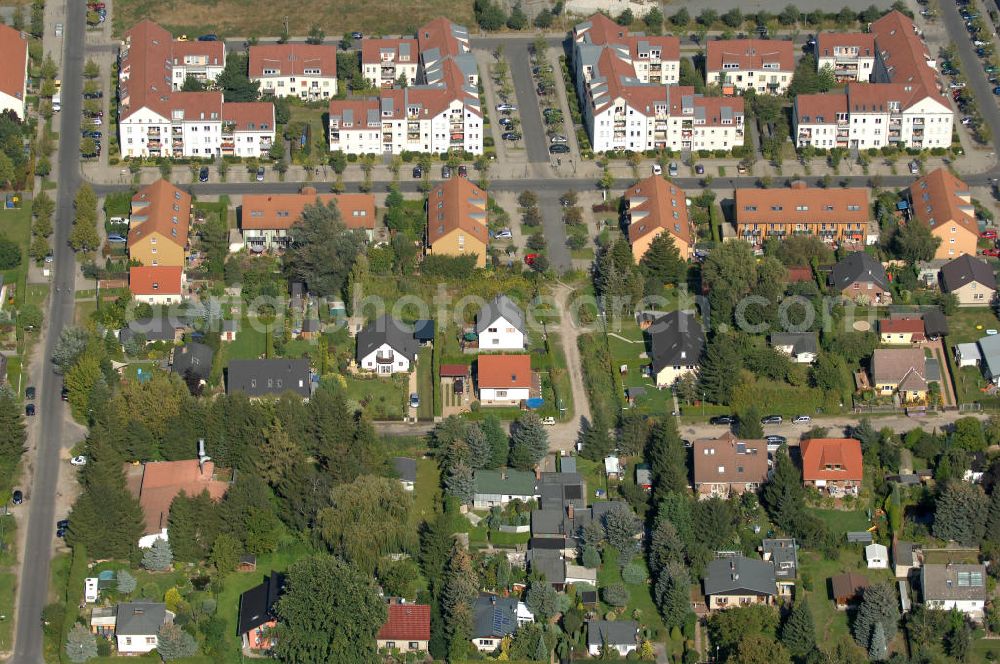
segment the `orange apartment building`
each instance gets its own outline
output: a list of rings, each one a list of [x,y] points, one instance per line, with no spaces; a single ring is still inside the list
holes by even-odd
[[[689,259],[693,250],[695,235],[689,219],[685,192],[674,184],[656,175],[652,175],[626,190],[624,197],[625,203],[623,219],[627,226],[627,233],[635,261],[639,262],[655,238],[664,232],[670,233],[682,258]]]
[[[335,202],[345,225],[348,229],[363,231],[369,241],[373,238],[376,219],[376,209],[374,196],[368,193],[320,194],[312,187],[304,187],[300,193],[284,194],[249,194],[244,196],[240,214],[240,226],[243,236],[244,247],[253,254],[269,250],[283,250],[289,241],[288,232],[307,206],[324,205]]]
[[[742,188],[735,191],[735,217],[738,236],[758,248],[768,238],[783,239],[792,235],[813,235],[831,244],[849,243],[864,244],[870,218],[869,191],[863,188],[810,188],[802,181],[792,183],[790,188],[774,189]]]
[[[145,266],[155,267],[159,266],[184,268],[187,252],[192,200],[190,195],[163,179],[142,187],[131,199],[130,222],[127,243],[130,259],[136,261]]]
[[[446,181],[432,190],[427,200],[427,254],[458,256],[473,254],[477,256],[476,267],[485,267],[488,240],[487,219],[487,194],[466,178],[458,177]]]
[[[935,254],[935,259],[953,259],[963,255],[975,256],[978,238],[978,225],[975,218],[969,186],[944,168],[940,168],[915,181],[909,188],[909,196],[912,214],[911,218],[928,225],[933,235],[941,240]]]

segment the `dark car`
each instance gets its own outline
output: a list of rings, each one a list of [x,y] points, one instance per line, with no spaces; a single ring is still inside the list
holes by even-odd
[[[565,144],[552,144],[549,148],[550,154],[565,154],[570,152],[569,146]]]
[[[21,490],[14,490],[12,494],[12,501],[14,505],[19,505],[23,503],[24,498],[23,494]]]
[[[703,165],[698,163],[695,167],[695,171],[697,175],[702,175],[705,173],[705,169]]]
[[[715,416],[710,419],[709,423],[712,425],[732,425],[734,422],[734,418],[730,416]]]
[[[93,99],[100,99],[104,96],[102,91],[97,91],[93,92],[83,93],[83,98],[88,100]]]
[[[362,32],[358,31],[353,31],[351,34],[352,39],[356,39],[358,40],[363,39],[364,36]]]
[[[199,172],[199,182],[205,183],[209,181],[209,167],[202,167]]]
[[[205,42],[213,42],[220,40],[216,34],[206,34],[198,37],[196,41]]]
[[[778,435],[765,435],[765,440],[768,444],[777,445],[785,444],[787,441],[786,437]]]
[[[776,415],[769,415],[761,418],[761,424],[766,425],[775,425],[783,423],[783,417]]]
[[[66,533],[66,529],[57,529],[56,532],[56,536],[61,539],[65,537]]]
[[[61,391],[61,400],[64,401],[68,401],[69,395],[69,390],[68,388],[64,386]]]
[[[415,179],[419,179],[423,177],[423,169],[419,166],[415,166],[412,171],[412,177]]]
[[[30,401],[36,399],[36,389],[32,386],[28,386],[25,391],[25,398]]]
[[[521,135],[516,132],[506,132],[501,135],[503,140],[510,141],[517,141],[521,139]]]
[[[467,166],[465,165],[459,165],[458,168],[458,173],[459,177],[467,177],[468,175]]]
[[[68,519],[62,519],[64,520],[59,520],[56,525],[57,529],[64,530],[68,528],[70,523]]]
[[[31,417],[36,415],[36,409],[35,404],[30,403],[25,406],[25,415]]]
[[[446,165],[443,165],[441,171],[441,175],[443,179],[450,179],[452,175],[452,172],[450,167]]]

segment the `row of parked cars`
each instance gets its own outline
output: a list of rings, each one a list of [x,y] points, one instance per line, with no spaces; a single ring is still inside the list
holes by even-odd
[[[993,94],[1000,96],[1000,80],[997,75],[999,70],[993,63],[994,48],[989,36],[982,28],[982,22],[977,20],[981,16],[975,11],[975,7],[970,7],[970,0],[956,0],[960,14],[965,21],[968,32],[975,48],[976,55],[981,59],[985,73],[993,86]]]

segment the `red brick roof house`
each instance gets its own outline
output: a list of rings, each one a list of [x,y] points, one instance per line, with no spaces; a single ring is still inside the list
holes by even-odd
[[[426,605],[393,603],[388,606],[388,618],[376,636],[378,650],[384,649],[395,650],[401,653],[412,652],[427,652],[430,635],[430,607]]]
[[[863,476],[863,460],[860,442],[854,439],[838,439],[814,438],[803,441],[800,446],[803,468],[803,482],[805,486],[818,488],[834,496],[857,495],[861,487]]]

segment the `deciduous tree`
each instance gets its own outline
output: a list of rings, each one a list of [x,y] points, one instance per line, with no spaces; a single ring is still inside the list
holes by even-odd
[[[294,222],[289,232],[290,242],[284,263],[290,278],[306,283],[311,292],[324,296],[341,296],[356,256],[363,251],[364,240],[361,234],[348,229],[341,218],[339,209],[335,201],[324,205],[320,203],[306,207],[298,220]]]

